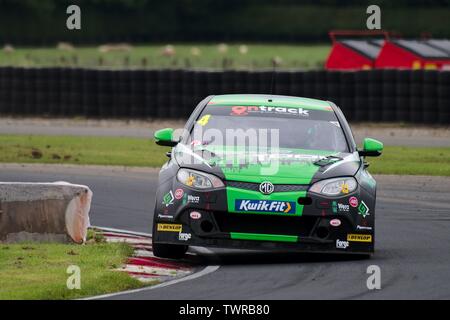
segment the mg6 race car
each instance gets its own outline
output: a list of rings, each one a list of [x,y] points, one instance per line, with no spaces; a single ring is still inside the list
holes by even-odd
[[[153,222],[153,251],[156,256],[170,258],[182,258],[190,245],[198,246],[257,249],[283,249],[314,252],[350,253],[368,255],[374,252],[375,224],[376,182],[367,170],[368,164],[364,159],[368,156],[379,156],[383,148],[383,143],[369,138],[364,139],[362,149],[357,148],[350,128],[340,108],[331,102],[297,97],[270,95],[222,95],[208,97],[199,103],[182,130],[162,129],[155,133],[156,144],[172,147],[169,158],[160,171]]]

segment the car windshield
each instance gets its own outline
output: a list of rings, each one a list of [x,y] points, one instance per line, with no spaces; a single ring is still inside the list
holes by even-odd
[[[222,106],[212,105],[205,108],[195,124],[188,143],[195,145],[236,146],[260,147],[264,145],[272,147],[331,151],[336,152],[348,152],[348,146],[342,129],[333,110],[310,110],[301,108],[254,106]]]

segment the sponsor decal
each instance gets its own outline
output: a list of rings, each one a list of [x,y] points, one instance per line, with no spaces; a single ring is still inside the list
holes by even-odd
[[[189,203],[198,204],[200,202],[200,198],[199,196],[195,196],[186,194],[184,194],[183,199],[183,204]]]
[[[164,204],[167,208],[170,205],[172,205],[174,201],[174,196],[172,190],[169,191],[169,192],[164,195],[162,204]]]
[[[358,199],[355,197],[350,197],[349,199],[349,203],[352,207],[356,208],[358,205]]]
[[[333,213],[344,212],[349,212],[349,205],[341,204],[343,203],[338,203],[335,201],[333,201],[332,204],[332,209]]]
[[[344,241],[337,239],[336,242],[336,248],[341,249],[347,249],[345,248],[349,247],[349,243],[348,241]]]
[[[296,202],[286,201],[262,200],[252,200],[236,199],[235,202],[235,210],[238,211],[269,212],[290,213],[295,213],[296,209]]]
[[[366,230],[370,231],[374,228],[367,226],[365,226],[357,225],[357,230]]]
[[[204,126],[208,123],[211,117],[211,115],[210,114],[206,114],[208,115],[204,115],[201,119],[200,118],[197,122],[199,125]]]
[[[233,106],[231,109],[231,115],[238,115],[236,116],[244,115],[248,115],[248,112],[246,112],[250,109],[253,109],[254,111],[258,111],[258,108],[255,106]]]
[[[200,212],[194,211],[193,210],[190,214],[190,218],[194,220],[202,219],[201,218],[202,216]]]
[[[337,203],[338,202],[334,201],[332,203],[332,211],[333,213],[337,213]]]
[[[187,203],[199,203],[200,199],[200,197],[198,196],[188,195],[187,201],[189,202]]]
[[[337,227],[341,225],[341,221],[338,219],[333,219],[330,221],[330,225],[334,227]]]
[[[325,158],[325,157],[317,155],[311,155],[294,153],[290,153],[287,151],[270,153],[256,152],[252,151],[238,152],[230,151],[222,152],[214,150],[215,156],[213,161],[232,162],[237,162],[228,164],[227,167],[223,169],[233,171],[240,170],[244,168],[248,168],[248,164],[255,164],[264,165],[269,164],[273,161],[280,161],[284,164],[288,165],[297,164],[311,164]]]
[[[175,194],[175,199],[177,199],[178,200],[182,198],[184,193],[183,189],[176,189]]]
[[[339,203],[337,204],[338,206],[338,211],[343,212],[349,212],[349,205],[341,204],[343,203]]]
[[[361,201],[358,207],[358,213],[364,217],[362,218],[364,218],[369,215],[370,215],[369,212],[369,208],[365,203],[365,202],[361,200]]]
[[[271,194],[274,190],[274,186],[271,182],[265,181],[260,184],[259,189],[260,192],[267,195],[267,194]]]
[[[240,116],[248,115],[250,113],[262,113],[281,114],[301,116],[308,117],[309,115],[309,111],[302,108],[277,107],[270,106],[233,106],[231,109],[231,115]]]
[[[191,239],[191,233],[184,233],[180,232],[179,235],[179,240],[182,241],[187,241]]]
[[[158,223],[157,226],[157,231],[168,232],[181,232],[182,230],[182,225],[180,224],[164,224]]]
[[[347,241],[358,242],[372,242],[372,235],[366,234],[348,234],[347,237]]]
[[[171,215],[166,215],[158,214],[158,218],[169,219],[173,219],[173,216]]]

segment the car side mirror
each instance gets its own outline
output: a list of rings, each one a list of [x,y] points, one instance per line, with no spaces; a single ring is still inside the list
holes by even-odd
[[[154,133],[155,143],[162,146],[170,146],[172,147],[178,144],[179,141],[174,140],[173,133],[174,133],[174,129],[170,128],[166,128],[157,131]]]
[[[371,156],[375,157],[381,155],[383,150],[383,143],[377,140],[370,138],[365,138],[363,141],[363,150],[358,151],[359,155],[362,156]]]

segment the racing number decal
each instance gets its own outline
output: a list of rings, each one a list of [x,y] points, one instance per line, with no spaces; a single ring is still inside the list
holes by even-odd
[[[204,126],[208,123],[211,116],[212,115],[206,114],[208,115],[204,115],[201,119],[200,118],[197,122],[199,125]]]

